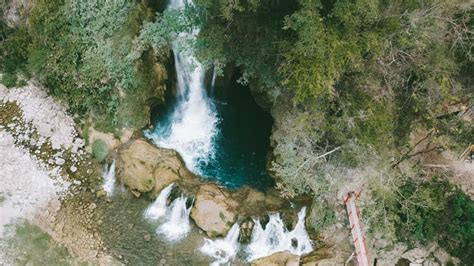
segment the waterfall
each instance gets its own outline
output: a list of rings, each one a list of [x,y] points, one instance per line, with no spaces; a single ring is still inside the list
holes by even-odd
[[[239,249],[239,244],[238,239],[239,237],[240,227],[238,223],[235,223],[231,228],[225,238],[223,238],[212,240],[206,238],[204,244],[201,248],[201,252],[216,259],[217,260],[210,265],[218,265],[227,263],[234,258],[237,253]]]
[[[106,192],[109,197],[113,195],[116,179],[115,174],[115,160],[113,160],[113,161],[109,167],[106,166],[103,175],[104,183],[102,187]]]
[[[217,77],[216,67],[214,64],[212,77],[211,84],[211,95],[213,94],[215,86],[216,77]]]
[[[306,254],[312,251],[312,243],[305,229],[305,223],[306,209],[304,206],[298,214],[298,220],[293,230],[289,231],[286,228],[279,214],[270,214],[268,223],[264,230],[259,220],[254,219],[255,224],[252,233],[251,241],[247,248],[249,255],[248,260],[251,261],[263,257],[268,256],[276,252],[283,251],[289,251],[294,254],[301,255]]]
[[[297,241],[297,245],[292,247],[290,251],[296,254],[300,255],[309,253],[313,250],[312,246],[312,242],[305,228],[305,223],[306,209],[304,206],[298,214],[298,219],[297,223],[294,228],[291,232],[292,239],[296,239]]]
[[[187,209],[186,204],[187,198],[183,195],[174,200],[171,205],[169,209],[169,213],[167,216],[167,220],[157,229],[157,233],[160,233],[166,236],[170,241],[178,240],[186,236],[191,229],[189,218],[190,211],[192,206]]]
[[[170,194],[173,187],[174,187],[174,183],[169,185],[162,190],[159,195],[155,200],[146,210],[144,215],[146,219],[152,220],[156,220],[160,218],[166,214],[167,210],[167,205],[166,207],[167,200]]]
[[[178,151],[183,158],[188,168],[193,171],[198,172],[198,163],[205,162],[213,156],[213,139],[217,131],[217,127],[218,119],[212,103],[208,97],[204,85],[204,70],[202,65],[196,60],[191,51],[182,51],[179,46],[179,38],[195,39],[198,32],[197,29],[191,32],[180,34],[174,42],[172,46],[174,52],[179,94],[176,105],[171,116],[171,120],[170,125],[157,125],[153,131],[146,131],[144,134],[159,146],[172,149]],[[171,0],[167,9],[179,9],[185,6],[185,0]]]

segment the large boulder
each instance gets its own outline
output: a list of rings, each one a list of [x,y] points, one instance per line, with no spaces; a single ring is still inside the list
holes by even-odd
[[[301,265],[306,266],[344,266],[347,259],[353,251],[352,249],[350,253],[342,252],[341,254],[340,250],[335,250],[334,248],[338,249],[340,247],[335,245],[336,246],[321,246],[312,252],[303,256],[301,260]],[[346,240],[347,238],[347,232],[346,235]],[[345,242],[350,242],[349,240]],[[351,263],[347,265],[352,265]]]
[[[172,183],[181,179],[181,173],[187,174],[184,164],[176,151],[166,149],[158,148],[143,139],[136,139],[129,142],[119,148],[116,163],[118,179],[129,188],[137,197],[142,193],[151,192],[152,197],[159,193],[163,188]]]
[[[315,261],[304,262],[302,265],[305,266],[344,266],[345,264],[343,259],[341,258],[335,257],[337,258],[328,258],[322,259]]]
[[[191,212],[191,216],[197,225],[199,227],[206,232],[209,237],[225,236],[230,228],[237,219],[238,215],[237,210],[239,203],[232,198],[228,192],[214,184],[207,183],[201,186],[196,196],[194,205]]]
[[[298,266],[300,263],[300,256],[292,254],[288,251],[281,251],[283,252],[278,252],[266,257],[260,258],[256,260],[255,260],[250,264],[253,266]]]

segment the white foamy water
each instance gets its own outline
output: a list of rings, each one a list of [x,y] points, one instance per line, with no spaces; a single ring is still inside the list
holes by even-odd
[[[279,214],[270,214],[268,223],[264,230],[259,220],[254,220],[255,224],[252,233],[251,243],[247,246],[248,257],[248,261],[252,261],[259,258],[268,256],[274,253],[282,251],[288,251],[294,254],[299,255],[307,254],[313,250],[311,241],[308,234],[305,229],[305,223],[306,209],[304,206],[298,214],[298,220],[293,230],[287,230]]]
[[[225,264],[229,262],[234,258],[238,251],[240,247],[238,240],[240,231],[240,227],[238,223],[235,223],[231,228],[225,238],[223,238],[212,240],[206,238],[204,244],[200,249],[203,253],[216,259],[211,265],[218,265]]]
[[[211,83],[211,95],[213,94],[215,86],[216,78],[217,77],[216,66],[214,66],[213,69],[213,71]]]
[[[103,188],[106,192],[109,197],[113,195],[115,185],[116,181],[115,170],[115,160],[113,160],[113,161],[109,167],[105,169],[103,176],[104,181]]]
[[[173,241],[179,240],[183,238],[188,234],[191,229],[189,218],[190,211],[192,206],[187,209],[186,204],[187,199],[185,196],[181,196],[173,201],[169,209],[166,222],[161,225],[157,230],[157,233],[165,235],[168,240]]]
[[[167,210],[167,200],[174,186],[174,183],[169,185],[162,190],[159,195],[155,200],[146,210],[144,215],[146,219],[152,220],[156,220],[162,217],[166,214]]]
[[[189,169],[196,172],[198,162],[207,160],[213,155],[213,139],[217,131],[216,127],[218,122],[217,115],[212,104],[207,95],[204,85],[204,70],[202,66],[189,51],[180,51],[179,44],[180,38],[187,39],[194,39],[199,30],[195,30],[191,32],[180,34],[173,44],[173,49],[175,56],[175,64],[178,81],[179,96],[175,110],[173,111],[171,125],[169,135],[163,136],[160,130],[149,131],[145,132],[146,136],[151,139],[159,146],[176,150],[180,153]],[[167,9],[179,9],[185,7],[185,1],[181,0],[171,0]],[[188,4],[193,4],[189,0]]]

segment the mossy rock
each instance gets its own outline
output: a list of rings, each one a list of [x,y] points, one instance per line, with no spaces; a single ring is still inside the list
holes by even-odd
[[[96,139],[98,140],[95,140],[92,146],[92,152],[93,156],[97,161],[102,162],[107,156],[109,152],[109,148],[106,142],[100,139]]]

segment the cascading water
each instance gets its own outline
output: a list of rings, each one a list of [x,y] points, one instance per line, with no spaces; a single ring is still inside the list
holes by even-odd
[[[227,263],[233,259],[237,253],[239,249],[239,244],[238,240],[240,231],[240,227],[238,223],[235,223],[231,228],[225,238],[218,239],[212,240],[206,238],[204,244],[201,248],[201,252],[216,259],[217,260],[210,265],[218,265]]]
[[[298,214],[298,220],[296,225],[292,231],[288,231],[285,227],[283,222],[279,214],[273,214],[269,215],[269,221],[264,230],[259,220],[254,220],[255,224],[252,233],[251,243],[247,246],[248,257],[248,261],[252,261],[259,258],[267,256],[280,251],[289,251],[294,254],[301,255],[309,253],[313,250],[311,241],[305,229],[305,224],[304,220],[306,215],[306,209],[304,206]]]
[[[217,76],[216,68],[214,65],[213,70],[213,72],[211,82],[211,95],[213,94],[215,86],[215,84]]]
[[[217,131],[216,127],[218,122],[218,119],[212,103],[208,97],[204,85],[204,70],[202,65],[188,52],[180,50],[178,43],[180,38],[194,39],[199,30],[194,30],[192,33],[181,33],[176,41],[172,44],[175,57],[175,63],[178,81],[179,98],[171,117],[171,122],[163,125],[159,125],[152,131],[146,131],[145,135],[152,140],[159,146],[172,149],[177,150],[183,158],[187,166],[190,170],[199,172],[197,165],[201,162],[205,162],[212,157],[213,151],[213,138]],[[171,0],[167,9],[179,9],[185,7],[185,1],[181,0]]]
[[[106,192],[109,197],[113,195],[116,180],[115,173],[115,160],[113,160],[113,161],[108,168],[106,166],[106,168],[103,175],[104,183],[102,187]]]
[[[166,236],[169,240],[173,241],[178,240],[184,237],[188,234],[191,229],[189,218],[191,207],[188,208],[186,205],[187,199],[186,197],[182,195],[174,200],[169,208],[169,212],[166,222],[161,225],[156,231]]]
[[[195,40],[199,30],[195,30],[179,34],[172,44],[174,54],[178,91],[175,99],[170,99],[167,105],[159,106],[152,111],[154,128],[144,131],[145,136],[151,140],[158,146],[178,151],[191,171],[206,179],[215,180],[218,184],[231,188],[236,188],[247,185],[264,190],[272,185],[272,181],[266,170],[272,124],[271,116],[258,106],[249,88],[230,82],[224,84],[230,87],[214,91],[218,71],[214,65],[210,87],[211,97],[207,96],[207,88],[205,88],[205,73],[203,65],[199,63],[193,55],[192,49],[182,47],[183,40],[190,41]],[[180,0],[169,0],[168,10],[182,9],[187,3],[192,5],[192,1]]]
[[[173,183],[164,188],[156,199],[146,210],[144,216],[149,220],[156,220],[162,217],[166,214],[167,210],[167,200],[174,186],[174,183]]]

